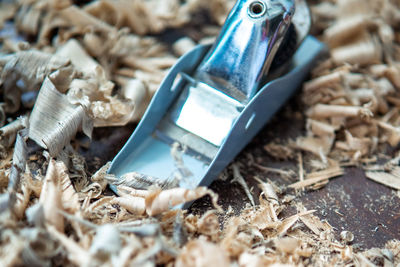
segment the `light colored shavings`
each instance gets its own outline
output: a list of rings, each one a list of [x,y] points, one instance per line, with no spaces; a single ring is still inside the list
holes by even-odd
[[[239,211],[230,205],[223,214],[216,204],[216,194],[204,188],[189,190],[177,188],[175,176],[163,181],[137,173],[131,173],[119,180],[107,173],[108,164],[89,174],[83,156],[69,144],[79,126],[67,123],[54,135],[36,135],[38,143],[46,139],[51,152],[59,150],[56,162],[46,151],[40,154],[34,146],[26,150],[24,128],[29,128],[27,119],[37,98],[37,92],[44,83],[52,83],[55,95],[67,106],[80,111],[95,127],[123,125],[138,121],[149,101],[169,69],[181,55],[198,43],[214,42],[229,9],[237,1],[229,0],[149,1],[101,0],[87,2],[38,0],[0,3],[0,26],[9,18],[15,23],[18,33],[29,37],[30,43],[1,34],[2,50],[0,56],[0,91],[4,103],[0,103],[1,136],[0,189],[0,265],[71,266],[215,266],[301,266],[305,265],[368,266],[378,263],[393,267],[400,263],[399,241],[391,241],[383,248],[360,252],[352,247],[349,233],[343,234],[342,242],[336,241],[330,224],[299,204],[297,213],[288,217],[286,207],[297,199],[267,180],[255,178],[261,191],[258,204]],[[396,30],[400,22],[399,4],[388,0],[337,0],[319,2],[311,6],[314,19],[314,33],[320,33],[331,49],[331,56],[314,69],[311,80],[304,85],[302,95],[305,118],[305,135],[286,145],[284,140],[266,145],[263,149],[271,156],[280,160],[298,159],[298,171],[267,167],[257,159],[248,164],[264,175],[273,174],[281,176],[295,188],[315,189],[325,185],[330,178],[344,174],[340,167],[375,163],[384,145],[397,146],[399,142],[400,36]],[[367,175],[382,183],[392,186],[396,184],[398,158],[389,164],[369,166]],[[179,210],[177,206],[206,194],[210,194],[217,211],[208,209],[203,215]],[[58,113],[65,106],[59,106],[38,116],[36,107],[30,118],[37,116],[37,122]],[[48,133],[74,113],[73,111],[43,127]],[[159,41],[165,36],[174,41],[175,33],[189,35],[168,45]],[[238,178],[250,200],[254,194],[243,178]],[[115,186],[119,196],[108,195],[107,181]],[[176,145],[177,167],[181,168],[178,147]],[[149,186],[154,183],[159,185],[160,189]],[[19,139],[12,150],[16,135]],[[9,182],[13,190],[7,190]],[[41,103],[50,106],[55,103]]]
[[[302,181],[297,182],[288,186],[291,188],[296,189],[300,189],[304,187],[308,187],[319,183],[324,182],[332,178],[340,176],[344,174],[344,169],[337,166],[333,166],[322,171],[319,171],[307,174],[304,180]]]
[[[340,233],[340,237],[343,242],[347,243],[351,243],[354,239],[354,234],[348,231],[343,231]]]
[[[40,198],[40,202],[43,206],[43,211],[46,223],[54,227],[60,232],[64,232],[64,218],[58,214],[58,210],[63,210],[62,196],[62,192],[61,183],[55,160],[51,160],[48,167],[45,178],[42,191]]]
[[[236,182],[240,184],[240,185],[243,189],[246,195],[250,201],[253,206],[255,206],[254,198],[253,197],[248,186],[240,172],[239,166],[235,164],[232,165],[233,175],[234,177],[232,181],[230,182]]]
[[[79,105],[71,104],[66,96],[61,94],[50,80],[51,79],[46,78],[39,93],[37,101],[30,117],[29,137],[39,144],[41,146],[49,150],[51,156],[57,156],[61,151],[70,141],[75,135],[78,129],[83,129],[86,134],[90,136],[91,132],[87,116],[83,107]]]
[[[16,192],[19,187],[21,179],[22,174],[25,172],[27,159],[28,148],[26,143],[28,135],[27,130],[23,128],[23,130],[18,131],[12,160],[13,161],[10,172],[9,177],[8,189],[12,192]]]
[[[390,171],[386,172],[382,171],[370,171],[366,172],[366,177],[376,182],[392,188],[398,190],[400,190],[400,167],[395,167],[390,170]]]
[[[48,226],[49,233],[65,248],[68,253],[68,259],[72,262],[77,265],[86,266],[88,266],[91,259],[89,254],[78,244],[74,241],[61,233],[55,228],[51,226],[49,228]]]
[[[0,77],[0,85],[4,87],[5,105],[5,111],[11,113],[17,112],[20,107],[22,92],[30,91],[39,89],[45,77],[55,70],[63,68],[69,64],[67,60],[58,57],[51,54],[35,50],[31,50],[27,51],[16,52],[15,54],[0,56],[0,68],[1,72]],[[22,80],[23,84],[22,89],[18,82]]]
[[[118,254],[120,252],[122,243],[120,237],[120,233],[116,227],[110,224],[104,224],[106,225],[99,226],[96,230],[96,234],[90,248],[90,253],[96,257],[101,258],[108,258]]]
[[[188,52],[196,46],[196,45],[193,40],[187,37],[183,37],[175,42],[173,45],[173,49],[176,55],[181,56]]]
[[[312,211],[307,211],[300,213],[294,215],[284,219],[285,220],[280,221],[280,222],[276,230],[276,236],[281,237],[286,235],[290,228],[292,228],[297,221],[303,216],[305,216],[311,214],[315,212],[315,210],[310,210]]]
[[[148,189],[153,186],[156,186],[165,189],[172,188],[177,186],[176,181],[174,177],[165,180],[147,175],[135,172],[131,172],[125,174],[118,178],[112,175],[106,176],[107,181],[112,184],[118,186],[124,186],[133,188],[138,189]]]
[[[77,212],[80,207],[78,200],[78,196],[72,185],[65,166],[63,163],[51,159],[49,163],[40,196],[39,202],[43,209],[43,213],[46,223],[56,228],[60,232],[64,232],[64,220],[62,216],[60,216],[60,211],[65,211],[73,213]]]
[[[197,222],[197,232],[203,235],[207,236],[214,242],[220,241],[219,240],[221,236],[221,231],[219,221],[217,214],[214,210],[209,210],[211,211],[208,211],[203,215],[201,217]]]
[[[293,158],[295,153],[294,152],[290,147],[285,145],[279,144],[273,142],[268,144],[263,147],[264,149],[268,154],[269,155],[277,159],[282,160],[286,160],[291,159]]]
[[[106,177],[108,174],[108,169],[110,168],[111,162],[107,162],[107,163],[95,172],[91,178],[91,182],[93,183],[97,183],[98,184],[100,188],[100,192],[103,192],[108,184],[108,180],[107,182]]]
[[[193,190],[182,188],[175,188],[162,191],[156,190],[146,198],[146,211],[149,216],[153,216],[161,213],[168,210],[173,207],[177,205],[196,200],[210,193],[210,190],[204,187],[200,187]]]
[[[17,5],[15,3],[9,2],[5,2],[5,1],[1,3],[0,4],[0,28],[1,30],[4,26],[4,23],[8,20],[13,18],[17,9]]]
[[[56,162],[57,174],[60,181],[61,193],[62,196],[63,210],[70,213],[75,213],[79,210],[80,206],[77,193],[71,182],[70,178],[68,174],[68,170],[63,162]]]
[[[256,163],[252,163],[252,165],[264,172],[268,173],[272,173],[280,175],[281,177],[285,179],[289,179],[295,177],[296,175],[296,173],[292,170],[285,170],[281,168],[277,168],[267,167],[264,166]]]
[[[330,236],[329,239],[334,239],[332,235],[333,233],[333,228],[327,221],[323,222],[316,216],[312,214],[306,214],[308,215],[301,216],[300,219],[313,233],[319,237],[324,238]],[[307,212],[306,208],[301,205],[303,204],[299,204],[298,203],[297,208],[299,212]]]
[[[16,140],[17,134],[18,131],[28,127],[28,120],[26,116],[23,116],[18,118],[12,122],[0,128],[0,139],[1,145],[8,148],[9,147],[14,144],[15,140]]]
[[[128,211],[133,214],[139,215],[143,215],[146,211],[145,198],[127,195],[124,196],[115,198],[112,201],[112,203],[115,203],[126,209]]]
[[[230,261],[227,253],[222,249],[218,246],[214,244],[204,240],[197,240],[191,241],[184,247],[182,251],[178,257],[176,264],[179,267],[194,266],[198,267],[203,266],[217,265],[223,267],[230,266]]]
[[[330,48],[330,58],[322,62],[315,68],[313,78],[304,84],[302,97],[305,105],[307,120],[306,135],[298,137],[294,143],[296,148],[311,153],[323,162],[330,158],[343,162],[362,163],[378,151],[384,151],[384,143],[396,148],[400,140],[398,130],[399,120],[398,99],[398,60],[392,51],[399,45],[395,40],[395,35],[392,25],[398,21],[398,14],[396,5],[389,1],[367,1],[354,0],[350,1],[323,2],[312,7],[318,20],[317,25],[323,32],[323,38]]]
[[[129,97],[124,99],[120,96],[113,96],[112,94],[115,84],[108,79],[105,70],[91,57],[87,53],[77,40],[71,39],[57,50],[56,55],[60,57],[69,59],[76,70],[84,75],[80,78],[72,79],[68,85],[68,90],[67,94],[70,102],[83,105],[88,116],[92,119],[95,127],[113,126],[124,125],[138,118],[139,114],[143,114],[142,106],[148,101],[146,98],[147,91],[145,87],[138,87],[137,85],[128,83],[122,93],[123,95]]]

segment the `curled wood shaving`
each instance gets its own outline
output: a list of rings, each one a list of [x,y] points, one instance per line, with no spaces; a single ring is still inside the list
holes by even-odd
[[[108,184],[108,182],[105,177],[109,174],[107,174],[109,168],[111,164],[111,162],[108,162],[98,170],[95,172],[91,178],[91,181],[100,185],[100,191],[103,192]]]
[[[103,21],[98,19],[85,11],[81,9],[76,6],[69,6],[59,12],[59,15],[71,26],[75,27],[79,30],[83,31],[87,26],[93,27],[94,31],[99,31],[107,33],[111,31],[116,30],[111,26]]]
[[[27,91],[38,90],[46,76],[52,72],[68,65],[68,61],[51,54],[35,50],[31,50],[29,51],[21,51],[14,54],[2,56],[0,58],[0,85],[4,87],[5,103],[5,111],[11,113],[16,112],[20,107],[22,90]],[[23,81],[23,88],[21,88],[16,84],[19,80]]]
[[[112,202],[118,204],[133,214],[142,215],[144,214],[146,210],[145,199],[141,197],[137,197],[126,195],[122,197],[120,197],[114,198]]]
[[[43,211],[46,223],[54,227],[57,231],[62,232],[64,231],[64,218],[58,214],[58,210],[63,210],[62,194],[61,181],[59,175],[59,170],[57,170],[57,166],[55,161],[51,160],[48,167],[45,178],[41,195],[40,196],[40,202],[43,206]]]
[[[69,60],[76,69],[81,72],[88,76],[96,74],[96,68],[101,67],[93,58],[89,56],[81,46],[76,39],[71,39],[66,43],[57,49],[56,56],[64,59]]]
[[[63,206],[63,210],[68,211],[66,212],[74,213],[78,211],[80,207],[80,206],[77,193],[71,182],[70,178],[68,174],[68,170],[63,162],[57,162],[55,163],[57,170],[57,174],[59,178],[60,182],[62,198]]]
[[[26,143],[27,137],[28,134],[26,129],[24,130],[20,130],[17,134],[17,138],[14,149],[13,158],[13,162],[10,173],[8,187],[10,190],[15,192],[18,188],[20,184],[21,176],[25,171],[26,167],[27,156],[28,150]]]
[[[88,266],[91,260],[91,258],[87,252],[80,246],[77,243],[61,233],[54,227],[49,225],[48,229],[49,233],[57,240],[61,243],[64,248],[68,251],[69,259],[70,260],[74,263],[78,265],[84,266]]]
[[[116,227],[110,224],[99,226],[96,230],[96,234],[90,248],[90,253],[96,257],[101,258],[107,258],[116,255],[120,252],[122,243],[120,237],[120,233]]]
[[[41,146],[49,150],[50,155],[57,156],[61,151],[70,141],[75,135],[78,129],[82,128],[87,135],[90,136],[91,132],[88,119],[82,106],[71,104],[66,96],[57,91],[53,83],[47,78],[46,78],[39,93],[37,101],[30,117],[29,137]]]
[[[322,233],[329,234],[333,233],[333,227],[326,222],[322,222],[318,217],[312,214],[308,214],[308,215],[301,216],[300,219],[313,233],[320,237]],[[302,206],[298,207],[299,212],[300,211],[305,211],[307,210],[303,207]]]
[[[215,211],[208,211],[198,220],[197,224],[197,228],[199,233],[207,236],[210,236],[213,241],[217,241],[219,238],[221,230],[220,229],[218,217]]]
[[[30,36],[29,42],[21,42],[14,31],[7,32],[8,37],[1,35],[4,54],[0,55],[0,92],[5,103],[0,103],[0,125],[11,123],[2,129],[0,175],[0,240],[0,265],[31,265],[44,266],[53,264],[93,266],[166,265],[188,266],[221,265],[255,266],[348,265],[370,265],[378,262],[388,266],[400,264],[398,241],[389,242],[385,248],[358,252],[349,245],[335,241],[330,225],[301,207],[295,216],[284,217],[281,212],[292,198],[271,184],[256,179],[262,192],[259,198],[259,205],[249,206],[241,211],[230,209],[225,213],[210,211],[201,216],[190,212],[170,210],[175,203],[180,204],[209,193],[216,204],[216,195],[202,188],[188,191],[173,189],[176,185],[175,177],[159,183],[162,190],[151,189],[146,181],[158,182],[156,178],[131,173],[119,184],[114,177],[106,174],[106,165],[92,176],[86,169],[84,159],[68,143],[80,127],[75,125],[72,132],[59,131],[67,137],[61,142],[53,135],[46,147],[68,146],[57,156],[64,161],[68,169],[58,161],[54,162],[46,151],[44,160],[30,148],[28,165],[12,159],[13,134],[29,125],[12,121],[20,114],[26,114],[36,100],[37,92],[47,77],[68,107],[82,107],[82,112],[96,127],[120,125],[139,120],[148,102],[176,58],[198,43],[212,42],[218,32],[221,25],[228,10],[236,2],[219,0],[205,1],[150,0],[146,1],[102,0],[88,2],[42,0],[15,2],[10,10],[4,2],[0,4],[0,26],[10,27],[4,20],[12,17],[19,33]],[[396,31],[400,22],[398,2],[385,0],[340,0],[311,3],[315,23],[314,32],[331,47],[331,54],[313,72],[311,81],[305,84],[302,96],[305,113],[305,135],[294,142],[267,145],[264,149],[276,158],[284,160],[295,158],[298,149],[306,152],[297,172],[264,167],[256,163],[251,165],[262,171],[276,173],[291,180],[305,176],[294,188],[316,188],[326,183],[329,178],[344,173],[338,166],[376,163],[377,156],[387,144],[394,146],[399,144],[400,106],[398,91],[400,87],[400,36]],[[378,181],[393,184],[397,176],[397,162],[369,170]],[[18,168],[18,185],[12,193],[5,191],[14,164],[30,168]],[[171,47],[159,41],[166,35],[174,41],[175,33],[190,35],[175,42]],[[116,183],[119,197],[107,196],[106,181]],[[62,233],[61,220],[51,216],[58,216],[64,220],[66,232]],[[303,231],[300,221],[311,231]],[[47,136],[38,134],[39,143]],[[56,124],[46,125],[50,132]],[[159,215],[151,218],[145,211]],[[14,146],[14,155],[22,155]],[[74,187],[80,192],[78,202]],[[48,164],[46,179],[42,178]],[[147,33],[162,34],[149,37]]]
[[[328,105],[322,104],[318,104],[310,110],[308,114],[309,117],[313,118],[317,118],[322,119],[320,118],[342,117],[357,117],[359,116],[363,118],[368,118],[373,116],[372,112],[367,108],[361,107],[350,106]]]
[[[117,186],[117,193],[122,196],[126,195],[130,195],[130,196],[146,198],[147,197],[150,195],[150,191],[146,190],[140,190],[125,186]]]
[[[315,212],[315,210],[310,210],[312,211],[308,211],[297,214],[287,218],[282,221],[278,226],[276,230],[276,235],[279,236],[284,236],[291,227],[303,216],[305,216],[311,214]]]
[[[351,38],[355,36],[360,34],[360,32],[366,32],[367,28],[372,22],[371,18],[365,15],[354,15],[356,16],[346,17],[338,21],[339,22],[334,24],[325,30],[324,35],[326,41],[330,46],[335,47],[347,42]]]
[[[28,127],[28,121],[26,116],[22,116],[10,123],[0,128],[0,139],[3,146],[8,147],[9,147],[14,144],[14,142],[16,139],[17,133],[18,131]]]
[[[173,207],[177,205],[192,201],[202,197],[210,193],[210,190],[204,187],[200,187],[193,190],[182,188],[175,188],[162,191],[156,190],[146,198],[146,211],[149,216],[153,216],[161,213],[168,210]]]
[[[227,254],[219,247],[211,243],[204,240],[195,240],[189,242],[183,249],[177,259],[176,266],[182,267],[187,266],[194,266],[198,267],[202,266],[217,265],[222,267],[225,266],[230,266],[230,262]]]
[[[135,172],[130,172],[132,173],[127,173],[122,176],[118,178],[111,176],[107,176],[106,179],[107,179],[109,183],[119,186],[122,185],[128,187],[139,189],[148,189],[152,186],[157,186],[163,189],[167,189],[173,187],[174,187],[176,182],[174,178],[169,179],[165,180],[161,180],[158,178],[142,174]]]
[[[12,204],[12,213],[19,219],[23,218],[24,212],[28,207],[30,200],[31,192],[30,188],[28,188],[25,184],[21,186],[21,193],[15,193],[11,195],[14,196],[10,199],[15,201],[14,202],[9,204]]]

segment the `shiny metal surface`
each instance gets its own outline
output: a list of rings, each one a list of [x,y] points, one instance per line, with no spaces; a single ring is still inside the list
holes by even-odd
[[[236,119],[244,108],[243,104],[227,95],[203,83],[197,83],[195,84],[191,84],[185,88],[172,111],[171,118],[177,125],[186,130],[197,135],[207,141],[216,146],[220,146],[232,127]]]
[[[194,76],[194,78],[213,87],[246,104],[256,93],[260,87],[264,77],[268,74],[269,68],[289,26],[295,11],[295,0],[239,0],[233,8],[226,21],[216,42],[198,68]]]

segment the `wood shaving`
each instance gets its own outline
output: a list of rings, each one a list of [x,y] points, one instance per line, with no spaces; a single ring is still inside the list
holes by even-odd
[[[257,186],[250,187],[236,162],[225,174],[240,184],[251,204],[239,211],[231,202],[225,212],[217,203],[217,194],[204,187],[192,189],[177,188],[177,180],[174,176],[164,181],[138,173],[130,173],[119,179],[106,173],[110,164],[89,171],[83,153],[88,146],[80,146],[80,130],[90,137],[93,127],[121,126],[139,121],[151,98],[170,68],[180,56],[199,43],[209,43],[215,40],[230,8],[236,3],[232,0],[144,1],[111,0],[82,1],[26,0],[0,3],[0,66],[0,194],[0,266],[215,266],[376,266],[396,266],[400,264],[400,245],[398,240],[389,241],[385,247],[361,251],[353,243],[358,237],[347,231],[338,232],[314,210],[306,210],[287,189],[319,189],[332,178],[343,175],[345,166],[362,166],[370,179],[400,191],[398,157],[382,165],[379,157],[390,147],[395,150],[400,142],[400,94],[400,35],[397,30],[400,20],[399,3],[387,0],[329,0],[310,3],[314,21],[313,32],[329,46],[330,54],[314,68],[301,93],[303,115],[293,117],[304,119],[304,134],[293,139],[260,144],[261,151],[281,161],[298,160],[291,170],[263,166],[256,157],[249,159]],[[214,207],[202,214],[178,208],[208,194]],[[171,151],[183,177],[186,173],[180,157],[179,145]],[[286,185],[279,188],[266,177],[259,179],[262,175],[280,176]],[[112,195],[107,187],[108,182],[116,186],[119,196]],[[297,213],[287,206],[296,201]],[[28,137],[36,142],[41,148],[29,142]]]
[[[235,182],[239,183],[245,192],[252,205],[255,206],[254,198],[253,197],[246,182],[245,182],[244,178],[240,173],[239,166],[238,166],[234,164],[232,166],[234,178],[231,182]]]
[[[14,144],[17,134],[18,131],[28,127],[28,123],[26,115],[22,117],[20,117],[12,122],[0,128],[0,141],[4,147],[9,147]]]
[[[328,180],[332,178],[340,176],[344,174],[344,169],[343,169],[339,167],[332,167],[330,168],[322,171],[310,173],[311,174],[307,174],[305,180],[297,182],[288,186],[291,188],[296,189],[300,189],[304,187],[310,186],[314,184]]]
[[[115,185],[120,186],[120,185],[138,189],[148,189],[153,186],[157,186],[163,189],[173,188],[176,184],[176,180],[173,178],[165,180],[161,180],[158,178],[142,174],[135,172],[130,172],[132,173],[127,173],[122,176],[118,178],[111,176],[107,176],[106,178],[108,182]]]
[[[156,190],[146,198],[146,211],[149,216],[153,216],[161,213],[168,210],[173,207],[177,205],[192,201],[202,197],[209,193],[208,189],[204,187],[199,187],[193,190],[182,188],[175,188],[162,191]]]
[[[215,211],[208,211],[198,220],[197,224],[197,228],[199,233],[210,237],[213,242],[218,241],[220,236],[221,231],[220,229],[218,217]]]
[[[366,172],[366,177],[376,182],[380,183],[397,190],[400,190],[400,168],[398,167],[393,168],[395,169],[388,171],[390,172],[374,172],[372,171]]]
[[[46,78],[39,93],[38,98],[30,118],[29,137],[35,141],[41,146],[49,150],[50,155],[57,156],[75,135],[80,128],[90,136],[91,132],[90,126],[87,125],[87,118],[83,106],[71,104],[68,100],[67,97],[58,92],[56,88],[50,79]]]
[[[114,198],[111,203],[115,203],[126,209],[128,211],[133,214],[142,215],[144,214],[146,210],[145,199],[140,197],[136,197],[127,195],[126,196]]]
[[[40,196],[40,202],[43,206],[43,211],[45,219],[47,224],[54,226],[59,232],[64,232],[64,217],[60,216],[58,211],[63,209],[62,191],[60,175],[58,168],[55,161],[51,160],[48,167],[45,178],[41,195]]]
[[[207,266],[216,264],[221,267],[226,266],[230,266],[230,262],[228,256],[225,251],[224,251],[219,247],[211,243],[204,240],[196,240],[188,243],[184,248],[179,256],[177,260],[176,266],[182,267],[187,266]]]
[[[8,188],[13,191],[16,191],[20,183],[22,174],[25,172],[26,167],[27,155],[27,151],[28,149],[26,144],[27,136],[28,135],[26,130],[20,130],[17,135],[14,151],[12,159],[12,164],[10,173],[9,178]]]

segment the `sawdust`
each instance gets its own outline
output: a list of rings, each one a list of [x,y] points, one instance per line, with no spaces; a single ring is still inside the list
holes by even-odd
[[[0,85],[2,97],[0,112],[1,133],[0,204],[0,266],[26,265],[45,266],[153,266],[158,265],[195,266],[218,265],[224,266],[317,265],[394,266],[400,264],[400,241],[391,241],[383,248],[359,252],[352,247],[353,233],[341,231],[341,241],[335,239],[333,226],[314,215],[316,210],[307,210],[301,205],[289,217],[281,214],[296,197],[286,195],[271,183],[257,178],[261,194],[256,197],[240,173],[238,165],[233,165],[234,175],[253,204],[236,214],[229,211],[225,213],[218,205],[216,194],[203,187],[191,190],[173,187],[173,183],[161,188],[136,185],[151,178],[132,173],[119,183],[106,173],[108,164],[92,175],[87,170],[85,160],[70,143],[79,130],[91,136],[92,127],[116,126],[138,121],[153,94],[169,69],[181,55],[198,43],[208,42],[214,38],[234,1],[215,0],[206,2],[197,0],[97,1],[75,5],[70,1],[39,0],[0,4],[0,28],[11,18],[19,34],[27,36],[30,42],[21,42],[10,36],[1,36],[0,69]],[[277,174],[291,182],[290,189],[317,189],[325,185],[330,179],[344,174],[344,165],[363,164],[369,178],[399,190],[398,159],[386,165],[376,165],[376,156],[386,144],[395,148],[400,142],[400,108],[399,96],[400,82],[399,7],[393,1],[337,0],[312,5],[315,32],[322,32],[321,38],[330,46],[330,57],[315,67],[310,81],[304,84],[302,95],[306,120],[306,134],[291,142],[264,144],[264,149],[278,159],[298,159],[297,172],[265,167],[253,161],[253,166],[264,172]],[[193,23],[193,17],[201,17],[203,11],[212,21],[199,21],[197,31],[188,31],[188,36],[177,40],[171,47],[150,34],[162,34],[168,29],[183,28]],[[209,194],[215,206],[202,215],[191,214],[173,207]],[[115,183],[120,196],[105,196],[108,182]],[[27,145],[28,136],[46,151]],[[310,162],[304,160],[303,153],[312,158]]]

